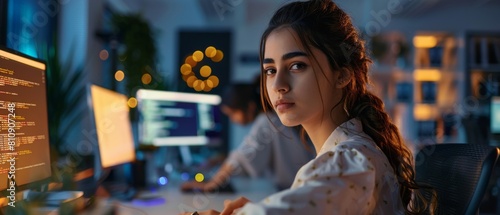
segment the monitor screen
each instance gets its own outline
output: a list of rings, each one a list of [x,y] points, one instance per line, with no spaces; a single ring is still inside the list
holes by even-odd
[[[0,52],[0,158],[0,190],[13,190],[11,185],[15,184],[17,190],[24,189],[34,182],[43,181],[51,177],[50,153],[48,120],[46,86],[46,63],[29,57],[11,50],[2,48]]]
[[[490,123],[491,133],[496,134],[500,134],[500,97],[496,96],[498,97],[492,97],[491,102]]]
[[[103,168],[108,168],[122,164],[133,162],[135,159],[135,148],[130,119],[129,115],[128,98],[124,95],[96,85],[90,85],[91,105],[91,109],[93,113],[98,145],[97,149],[99,153],[96,154],[96,164]],[[96,171],[100,169],[97,167]]]
[[[187,93],[139,89],[137,94],[139,117],[139,142],[144,145],[163,146],[205,145],[218,144],[221,140],[221,113],[218,106],[221,101],[220,96],[207,94]]]

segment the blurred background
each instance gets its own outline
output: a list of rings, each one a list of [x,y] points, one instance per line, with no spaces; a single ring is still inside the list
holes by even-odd
[[[224,86],[237,82],[252,82],[260,70],[258,55],[260,37],[274,11],[288,0],[44,0],[0,0],[0,45],[16,50],[47,62],[48,68],[49,111],[53,157],[63,157],[72,153],[83,157],[92,156],[94,138],[88,135],[92,130],[86,103],[85,86],[91,82],[127,96],[133,130],[138,151],[145,150],[137,138],[137,90],[146,89],[220,95]],[[458,143],[500,145],[500,23],[500,0],[337,0],[338,5],[351,15],[353,21],[366,41],[374,63],[371,69],[372,90],[382,98],[394,122],[400,129],[408,145],[415,151],[426,144],[441,143]],[[224,154],[238,146],[250,127],[233,124],[226,118],[222,118],[222,143],[210,149]],[[202,148],[193,147],[192,152],[201,152],[200,160],[206,158]],[[81,161],[78,168],[85,169],[87,164]],[[161,166],[163,161],[160,155],[156,162]]]

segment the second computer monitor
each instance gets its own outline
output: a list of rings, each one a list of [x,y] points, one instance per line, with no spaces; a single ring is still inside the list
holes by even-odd
[[[98,146],[97,161],[97,171],[101,168],[108,168],[122,164],[133,162],[135,159],[135,147],[129,115],[128,99],[125,95],[94,85],[90,85],[91,102],[91,109],[93,113],[94,124],[96,129]]]
[[[163,146],[211,145],[217,145],[221,140],[221,113],[218,106],[221,101],[220,96],[216,95],[165,91],[140,89],[137,94],[139,117],[139,142],[144,145]]]

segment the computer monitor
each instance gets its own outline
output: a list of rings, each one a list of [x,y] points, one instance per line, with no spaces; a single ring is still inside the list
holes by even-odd
[[[140,89],[137,93],[139,120],[139,140],[140,144],[156,146],[180,146],[203,145],[217,145],[221,140],[221,131],[222,127],[221,120],[221,113],[219,107],[221,100],[220,96],[208,94],[186,93],[167,91]]]
[[[41,185],[49,180],[51,176],[50,150],[49,139],[48,116],[46,88],[46,64],[42,61],[32,58],[28,56],[6,48],[0,47],[0,156],[0,191],[7,191],[7,195],[36,186]]]
[[[98,148],[96,146],[94,174],[95,178],[101,179],[103,171],[119,165],[135,161],[135,147],[129,115],[128,98],[124,95],[96,85],[89,85],[90,97],[89,101],[94,128],[96,129]]]
[[[496,96],[491,98],[490,126],[491,133],[495,135],[496,136],[500,136],[500,97],[498,96]]]

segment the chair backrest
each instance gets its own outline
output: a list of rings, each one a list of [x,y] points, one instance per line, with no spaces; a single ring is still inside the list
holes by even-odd
[[[442,214],[451,215],[458,214],[462,215],[477,214],[479,207],[484,195],[499,154],[499,149],[495,147],[481,144],[437,144],[426,146],[420,150],[415,158],[416,172],[416,181],[433,186],[438,196],[437,206],[437,214]],[[429,200],[431,195],[430,192],[425,191],[424,196]]]

